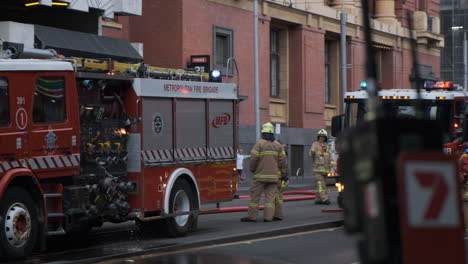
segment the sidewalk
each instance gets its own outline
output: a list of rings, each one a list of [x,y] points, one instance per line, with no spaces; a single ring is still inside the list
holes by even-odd
[[[289,185],[288,189],[289,191],[298,190],[315,190],[316,187],[315,178],[311,176],[307,176],[301,177],[291,176],[293,177],[289,177]],[[248,178],[241,183],[239,183],[238,193],[239,195],[243,195],[248,194],[250,186],[252,182],[252,178]]]
[[[207,215],[201,215],[199,218],[198,230],[185,237],[177,238],[167,238],[161,237],[153,239],[141,238],[131,242],[121,243],[105,246],[100,249],[101,256],[96,258],[100,260],[107,259],[103,255],[111,250],[113,257],[127,257],[150,253],[154,254],[171,251],[181,250],[189,248],[236,242],[244,240],[255,239],[307,231],[333,228],[343,225],[343,218],[342,213],[322,213],[321,209],[337,208],[335,201],[329,206],[320,206],[314,205],[313,200],[285,202],[285,220],[277,222],[265,223],[262,220],[263,211],[259,213],[258,223],[249,223],[241,222],[240,218],[245,216],[247,212],[226,213]],[[245,199],[234,200],[234,201],[222,204],[222,207],[239,206],[245,206],[248,201]],[[96,259],[78,263],[96,263]],[[332,200],[336,200],[336,193],[331,193]]]

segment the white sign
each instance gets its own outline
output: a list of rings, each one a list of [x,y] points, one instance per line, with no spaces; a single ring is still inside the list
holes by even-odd
[[[275,124],[275,132],[276,134],[280,134],[281,133],[280,129],[281,131],[281,124]]]
[[[457,195],[458,193],[456,181],[456,169],[453,163],[447,162],[407,161],[405,165],[405,190],[407,198],[408,222],[410,227],[455,227],[459,225],[459,217],[457,213]]]
[[[166,80],[143,78],[135,78],[133,82],[133,88],[138,96],[153,97],[165,97],[188,98],[226,99],[237,99],[237,88],[236,84],[230,83],[199,82],[193,81],[182,81]]]

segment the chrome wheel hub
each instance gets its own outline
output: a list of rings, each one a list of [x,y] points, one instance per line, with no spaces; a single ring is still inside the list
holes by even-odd
[[[190,211],[190,201],[186,192],[182,190],[180,190],[175,194],[173,204],[173,213],[177,213],[188,212]],[[189,217],[189,215],[178,215],[180,216],[175,216],[174,218],[176,222],[179,226],[183,226],[187,224]]]
[[[7,241],[14,247],[22,247],[27,243],[31,233],[31,217],[29,212],[27,208],[24,204],[20,203],[13,203],[7,211],[5,217],[5,223],[4,230]]]

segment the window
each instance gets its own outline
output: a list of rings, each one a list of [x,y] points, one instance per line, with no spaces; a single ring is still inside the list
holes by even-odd
[[[66,119],[65,96],[65,81],[64,77],[60,76],[42,76],[37,78],[36,82],[36,86],[34,94],[34,100],[33,119],[34,123],[55,123],[64,122]]]
[[[231,74],[232,74],[232,69],[227,73],[227,60],[233,57],[233,30],[216,26],[214,28],[214,68],[220,70],[224,73]]]
[[[418,10],[421,11],[426,11],[425,8],[426,4],[425,1],[427,0],[418,0]]]
[[[279,42],[279,31],[273,28],[270,32],[270,96],[273,97],[279,97],[280,89],[280,83],[279,79],[280,71],[280,65]]]
[[[324,55],[325,61],[325,79],[325,103],[327,104],[331,104],[332,102],[332,95],[331,74],[331,41],[326,41],[325,44],[325,57]]]
[[[8,126],[10,122],[9,97],[9,93],[8,80],[6,77],[0,77],[0,126]]]

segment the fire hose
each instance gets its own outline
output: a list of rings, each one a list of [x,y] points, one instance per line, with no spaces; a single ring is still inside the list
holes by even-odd
[[[315,192],[313,191],[290,191],[286,192],[283,192],[283,195],[302,195],[300,196],[282,198],[284,202],[292,201],[307,200],[315,199]],[[219,208],[207,210],[200,212],[200,214],[211,214],[220,213],[237,212],[248,211],[248,206],[241,206],[239,207],[229,207]],[[243,195],[238,197],[241,199],[246,199],[251,197],[247,195]],[[262,206],[259,206],[259,210],[263,210],[264,209],[264,205],[260,205]],[[265,198],[265,195],[260,196]]]

